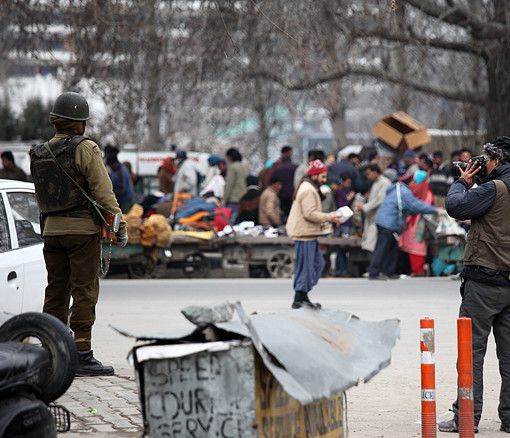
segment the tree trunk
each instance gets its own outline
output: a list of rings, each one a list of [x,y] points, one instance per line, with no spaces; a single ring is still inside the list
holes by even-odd
[[[398,110],[408,112],[410,104],[410,91],[409,87],[403,84],[399,84],[395,103]],[[396,54],[396,61],[398,73],[401,78],[404,78],[408,76],[408,63],[405,44],[399,44]],[[406,21],[405,4],[400,4],[397,9],[396,14],[396,19],[397,25],[399,30],[405,29],[406,25]]]
[[[479,129],[480,121],[480,106],[472,103],[467,102],[463,105],[464,119],[464,128],[470,131],[476,131]],[[473,64],[469,72],[469,77],[468,79],[471,89],[476,90],[481,90],[481,83],[480,72],[483,67],[483,62],[481,58],[478,57],[473,60]],[[473,14],[477,16],[482,16],[484,8],[483,0],[471,0],[470,7]],[[476,38],[471,36],[472,41],[476,43]]]
[[[160,79],[161,69],[159,63],[162,46],[161,41],[157,34],[155,17],[156,9],[156,1],[152,0],[147,0],[147,20],[145,24],[145,39],[146,43],[145,62],[147,75],[145,79],[147,88],[145,99],[147,115],[146,118],[148,131],[145,147],[149,149],[157,150],[162,148],[161,129],[161,100]]]
[[[289,112],[289,116],[291,127],[291,132],[289,140],[289,144],[294,147],[293,157],[294,161],[301,162],[305,160],[306,154],[299,140],[299,136],[296,127],[297,112],[294,103],[287,99],[286,106]]]
[[[490,139],[496,136],[504,135],[508,135],[508,123],[510,112],[510,50],[509,41],[502,41],[497,49],[491,50],[486,64],[488,80],[488,97],[486,106],[487,128],[487,138]]]
[[[489,140],[495,137],[508,134],[508,118],[510,114],[510,37],[504,39],[498,40],[498,45],[487,51],[488,58],[486,63],[488,82],[488,95],[486,109],[487,139]],[[507,0],[494,0],[494,14],[495,20],[503,24],[507,23]]]
[[[476,131],[479,129],[480,121],[480,106],[476,104],[467,102],[463,104],[464,122],[464,126],[467,130],[472,131]],[[469,80],[471,84],[472,89],[479,90],[481,86],[480,81],[480,72],[483,67],[483,63],[481,59],[476,59],[474,62]]]
[[[332,127],[337,147],[339,149],[347,145],[347,134],[345,120],[345,105],[342,104],[340,108],[333,112],[329,112],[329,117]]]
[[[259,124],[258,139],[261,161],[265,164],[269,157],[268,149],[269,139],[269,135],[267,129],[267,124],[265,120],[265,114],[261,113],[257,113]]]
[[[260,157],[264,164],[269,158],[268,148],[269,142],[269,128],[266,118],[266,113],[267,109],[266,102],[266,97],[263,92],[263,85],[261,80],[257,78],[254,83],[254,89],[255,93],[254,107],[258,123],[258,137],[257,141],[259,145]]]

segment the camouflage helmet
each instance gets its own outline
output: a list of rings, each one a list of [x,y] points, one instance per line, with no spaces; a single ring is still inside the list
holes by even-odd
[[[55,101],[50,115],[61,117],[65,119],[79,121],[85,121],[89,119],[89,107],[85,98],[76,92],[65,92],[59,95]]]

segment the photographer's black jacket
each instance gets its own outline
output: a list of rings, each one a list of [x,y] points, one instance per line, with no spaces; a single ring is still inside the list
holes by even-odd
[[[481,217],[490,209],[494,202],[496,195],[496,186],[493,180],[499,179],[503,181],[510,191],[510,164],[505,164],[493,170],[484,183],[468,191],[466,182],[461,178],[454,182],[449,191],[446,198],[446,210],[451,217],[461,220],[476,219]]]

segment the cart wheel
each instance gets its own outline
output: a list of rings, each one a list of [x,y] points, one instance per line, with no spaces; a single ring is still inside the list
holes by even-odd
[[[208,259],[201,253],[193,253],[185,257],[183,261],[183,271],[184,275],[188,278],[203,278],[207,277],[210,271],[210,263]]]
[[[292,256],[287,252],[274,252],[267,261],[266,266],[269,273],[272,278],[289,278],[292,276],[294,269]]]
[[[131,257],[128,263],[128,277],[131,279],[138,279],[151,278],[154,271],[154,263],[150,257],[138,255],[134,257]]]

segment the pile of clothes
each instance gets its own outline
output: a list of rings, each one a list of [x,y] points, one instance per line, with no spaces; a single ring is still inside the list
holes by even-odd
[[[149,247],[155,246],[165,248],[169,246],[171,238],[172,229],[166,217],[160,214],[153,214],[143,219],[144,210],[142,205],[134,204],[128,213],[124,216],[127,226],[128,239],[130,244],[140,244]]]
[[[209,202],[201,198],[193,198],[186,201],[180,209],[176,211],[174,219],[176,228],[188,230],[222,231],[230,221],[231,217],[231,208],[220,207],[214,202]]]

